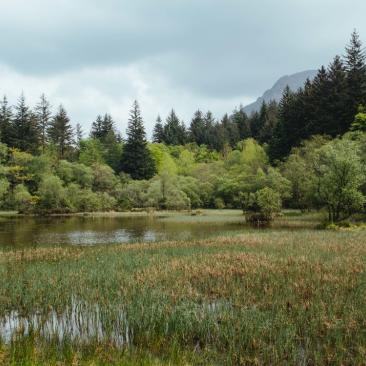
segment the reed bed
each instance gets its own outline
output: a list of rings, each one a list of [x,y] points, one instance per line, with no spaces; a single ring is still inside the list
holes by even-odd
[[[333,365],[364,364],[366,357],[366,283],[365,269],[366,249],[366,232],[361,230],[353,232],[310,230],[269,230],[189,242],[170,242],[87,248],[42,248],[0,253],[0,364],[21,365],[166,365],[248,365],[278,365],[282,364],[311,365]]]

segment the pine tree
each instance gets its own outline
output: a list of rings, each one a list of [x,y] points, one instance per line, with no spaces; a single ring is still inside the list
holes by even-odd
[[[269,143],[273,137],[274,131],[278,122],[278,106],[276,102],[277,101],[272,101],[267,104],[265,121],[264,125],[260,131],[258,138],[258,140],[262,143]]]
[[[330,117],[328,126],[325,126],[325,133],[333,137],[345,133],[349,128],[347,106],[347,76],[344,64],[339,56],[336,56],[328,68],[329,81],[328,84],[328,93],[330,100],[328,113]]]
[[[262,143],[260,136],[263,135],[263,130],[265,127],[267,120],[267,109],[268,111],[267,105],[265,101],[263,101],[260,109],[256,126],[252,126],[254,130],[252,130],[253,138],[254,138]]]
[[[81,124],[79,123],[77,123],[76,126],[76,143],[79,150],[80,148],[81,142],[83,138],[83,133],[84,135]]]
[[[163,143],[164,141],[164,127],[162,123],[162,119],[161,119],[160,115],[158,115],[155,126],[154,125],[153,136],[153,142],[156,143]]]
[[[347,72],[348,94],[348,112],[349,110],[347,121],[348,127],[351,124],[357,111],[359,106],[366,104],[366,68],[365,61],[366,57],[362,47],[362,43],[356,30],[352,33],[350,42],[346,49],[345,63]]]
[[[269,157],[272,162],[279,160],[286,156],[290,152],[293,145],[292,137],[290,132],[293,119],[293,107],[296,99],[296,95],[292,92],[288,86],[284,90],[282,98],[279,104],[279,112],[278,110],[279,119],[274,131],[273,137],[270,142],[269,147]]]
[[[197,110],[194,115],[191,121],[189,129],[189,140],[198,144],[199,145],[207,144],[207,128],[202,112],[199,110]],[[211,125],[207,127],[212,128],[211,127]]]
[[[101,126],[101,139],[105,141],[106,139],[116,135],[115,130],[115,124],[111,115],[107,114],[105,114]]]
[[[147,146],[146,135],[139,106],[136,100],[130,113],[127,131],[127,140],[123,149],[121,161],[121,171],[122,171],[128,174],[134,179],[140,180],[152,178],[156,172],[156,167],[155,162]]]
[[[250,127],[250,122],[248,117],[244,110],[244,107],[241,105],[239,109],[235,109],[231,117],[231,119],[237,126],[239,132],[239,136],[240,140],[243,140],[253,136],[252,135]]]
[[[6,96],[4,96],[3,99],[0,104],[0,141],[5,144],[9,146],[11,146],[13,133],[12,128],[12,120],[13,116],[12,109],[9,105],[8,107],[8,102]]]
[[[51,142],[57,147],[59,156],[60,159],[64,159],[68,151],[70,150],[73,143],[73,130],[70,124],[70,120],[64,107],[60,104],[58,112],[50,123],[48,130],[48,137]]]
[[[95,121],[93,121],[91,129],[90,136],[91,138],[100,139],[103,137],[103,119],[101,115],[98,115]]]
[[[44,94],[42,94],[40,100],[35,109],[35,113],[38,121],[38,126],[40,133],[40,142],[42,150],[42,152],[44,152],[47,144],[47,131],[51,119],[51,115],[50,104],[47,100]]]
[[[238,142],[239,142],[240,138],[239,132],[237,124],[232,121],[227,114],[225,114],[221,121],[221,123],[224,129],[225,133],[225,143],[229,144],[231,147],[235,147]]]
[[[23,151],[31,152],[35,152],[39,144],[39,129],[37,123],[37,119],[35,115],[31,112],[26,104],[24,94],[22,94],[19,99],[17,104],[15,108],[15,114],[12,123],[12,143],[10,145]]]
[[[304,134],[298,133],[294,136],[299,136],[299,140],[305,138],[318,134],[326,134],[327,128],[332,122],[330,119],[331,117],[329,111],[332,107],[332,102],[329,93],[330,82],[328,73],[325,67],[323,65],[318,71],[318,72],[312,83],[310,91],[310,97],[308,103],[311,108],[307,108],[302,102],[304,101],[304,95],[303,90],[297,95],[297,99],[300,103],[298,110],[302,115],[306,114],[305,118],[301,118],[301,125],[306,127]]]
[[[164,142],[168,145],[183,145],[185,144],[187,139],[186,136],[186,132],[185,128],[184,123],[180,121],[176,114],[174,110],[173,109],[168,117],[167,117],[165,126],[164,127]]]

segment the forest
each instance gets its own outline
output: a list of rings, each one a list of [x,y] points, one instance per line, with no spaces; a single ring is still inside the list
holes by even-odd
[[[366,58],[359,36],[355,30],[343,56],[336,56],[328,67],[321,66],[314,80],[308,80],[302,89],[295,91],[286,89],[280,102],[263,103],[260,111],[248,116],[241,106],[218,121],[210,112],[196,111],[187,126],[173,109],[164,121],[159,115],[154,128],[152,142],[147,141],[141,109],[137,101],[132,106],[125,138],[121,135],[111,115],[102,113],[92,123],[89,136],[85,136],[79,123],[74,129],[64,106],[60,105],[55,115],[51,111],[51,104],[43,94],[34,109],[28,106],[23,94],[15,106],[10,106],[5,95],[0,106],[0,209],[39,214],[103,211],[118,211],[138,209],[174,210],[206,208],[241,208],[256,220],[271,220],[284,207],[305,210],[325,209],[330,222],[344,220],[354,214],[363,214],[365,210],[366,180]]]

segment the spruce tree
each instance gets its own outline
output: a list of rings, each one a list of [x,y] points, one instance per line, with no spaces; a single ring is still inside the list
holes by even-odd
[[[205,122],[205,120],[201,111],[197,110],[194,115],[190,124],[189,131],[189,140],[198,144],[199,145],[207,144],[207,130]],[[208,127],[211,128],[211,126]]]
[[[323,65],[318,71],[318,72],[312,83],[311,91],[309,100],[310,108],[306,109],[303,103],[303,89],[297,96],[297,100],[301,103],[298,106],[299,111],[303,116],[305,111],[307,113],[304,119],[300,117],[301,122],[301,126],[306,126],[306,132],[303,134],[298,133],[294,136],[299,136],[300,139],[310,137],[308,136],[319,134],[326,134],[327,128],[332,122],[329,111],[332,107],[332,102],[329,94],[330,82],[328,72]]]
[[[4,96],[3,99],[0,104],[0,141],[5,144],[9,146],[11,146],[13,133],[12,126],[12,120],[13,116],[12,109],[8,104],[8,102],[6,96]]]
[[[95,121],[93,121],[90,134],[90,137],[96,139],[101,139],[103,136],[103,119],[101,115],[98,115]]]
[[[50,104],[47,100],[44,94],[42,94],[40,100],[40,102],[36,105],[35,112],[38,122],[38,126],[40,134],[40,143],[42,151],[43,152],[44,152],[47,144],[47,132],[51,118],[51,115]]]
[[[266,114],[265,123],[259,133],[258,140],[262,143],[269,143],[273,137],[274,131],[278,122],[278,106],[276,102],[277,101],[272,101],[267,104],[266,110]]]
[[[164,142],[168,145],[184,145],[186,142],[186,132],[185,128],[184,123],[180,121],[176,114],[174,110],[172,110],[168,117],[167,117],[165,126],[164,127]]]
[[[51,142],[56,146],[58,150],[58,154],[60,159],[64,159],[71,148],[73,143],[73,129],[70,123],[70,120],[64,107],[60,104],[58,112],[50,123],[48,130],[48,137]]]
[[[225,143],[230,145],[231,147],[235,147],[236,145],[239,141],[240,140],[240,136],[239,132],[238,125],[232,121],[230,117],[226,114],[225,114],[221,121],[221,123],[224,129],[225,137]]]
[[[290,152],[293,145],[293,142],[290,130],[291,130],[291,125],[293,122],[293,109],[296,99],[296,95],[292,92],[288,86],[284,90],[282,98],[279,104],[279,112],[278,110],[279,119],[274,131],[273,137],[270,142],[268,151],[271,162],[274,162],[283,158]]]
[[[202,137],[203,139],[203,144],[211,148],[212,148],[212,145],[211,140],[213,137],[214,130],[216,123],[216,121],[211,111],[208,111],[205,115],[203,119],[204,123],[204,132]]]
[[[265,127],[267,119],[267,105],[265,101],[263,101],[260,109],[258,119],[256,127],[255,125],[255,129],[253,132],[253,137],[257,140],[261,142],[262,142],[260,136],[263,135],[263,130]]]
[[[39,130],[36,116],[31,112],[29,108],[26,104],[24,94],[22,94],[19,99],[17,104],[15,108],[15,114],[12,123],[12,143],[10,145],[23,151],[32,152],[36,152],[37,148],[39,144]]]
[[[324,126],[325,132],[328,135],[335,137],[344,133],[349,129],[347,106],[347,76],[344,64],[339,56],[336,56],[328,68],[328,74],[329,78],[328,87],[328,93],[330,100],[328,113],[330,117],[328,120],[328,125]]]
[[[155,162],[147,146],[146,135],[139,106],[136,100],[130,113],[127,131],[127,140],[123,148],[121,163],[121,171],[122,171],[128,174],[134,179],[139,180],[150,179],[156,174],[156,167]]]
[[[116,135],[115,130],[115,124],[111,115],[107,114],[105,114],[101,125],[101,134],[102,134],[101,138],[104,142],[107,138],[107,137],[111,138],[111,137]]]
[[[80,123],[77,123],[76,126],[76,140],[77,148],[80,149],[82,138],[83,140],[83,133],[84,135],[82,128],[82,127]]]
[[[237,126],[239,132],[239,136],[240,140],[243,140],[248,138],[252,136],[250,128],[250,122],[248,117],[244,110],[244,107],[241,105],[239,109],[235,109],[231,117],[231,119]]]
[[[153,134],[153,142],[156,143],[163,143],[164,141],[164,127],[162,123],[162,120],[159,114],[158,116],[154,127]]]
[[[345,63],[347,72],[348,94],[348,114],[347,123],[349,127],[351,124],[357,111],[359,106],[366,104],[366,68],[365,61],[366,57],[362,45],[360,38],[356,30],[352,33],[350,42],[346,49]]]

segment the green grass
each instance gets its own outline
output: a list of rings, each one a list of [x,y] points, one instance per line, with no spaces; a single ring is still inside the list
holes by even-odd
[[[250,231],[243,234],[190,242],[175,242],[87,248],[43,248],[1,253],[0,262],[0,316],[3,317],[15,310],[25,318],[31,318],[36,312],[41,320],[30,333],[20,330],[13,338],[11,343],[0,342],[0,364],[27,365],[166,365],[211,365],[281,364],[312,365],[363,364],[366,357],[366,284],[365,268],[366,250],[366,232],[362,230],[353,232],[312,230],[308,229],[294,230],[301,221],[313,221],[308,218],[285,215],[289,230]],[[76,315],[80,322],[75,326],[87,333],[87,327],[81,319],[99,319],[104,335],[102,339],[73,337],[71,333],[60,339],[57,333],[44,335],[48,315],[52,313],[70,320]],[[130,340],[122,346],[116,342],[116,330]],[[77,305],[74,313],[70,310],[76,301]]]

